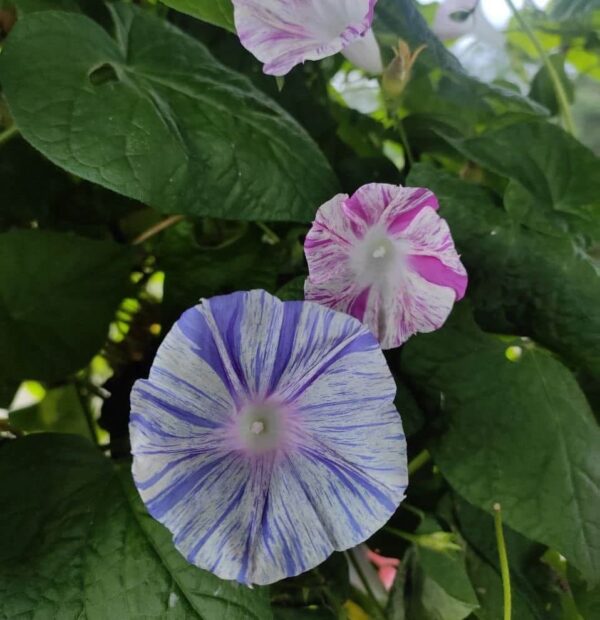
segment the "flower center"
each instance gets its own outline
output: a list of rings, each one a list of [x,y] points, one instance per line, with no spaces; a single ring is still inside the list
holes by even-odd
[[[367,286],[380,282],[389,282],[390,278],[397,278],[401,276],[404,264],[404,253],[401,241],[392,239],[382,227],[373,227],[354,247],[350,256],[351,267],[355,274],[360,284]]]
[[[282,432],[286,415],[282,408],[267,402],[266,404],[249,405],[241,410],[237,419],[237,428],[242,449],[246,450],[251,454],[260,454],[278,449],[281,445]]]

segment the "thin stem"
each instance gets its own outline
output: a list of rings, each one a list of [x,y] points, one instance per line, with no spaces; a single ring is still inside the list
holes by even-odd
[[[507,552],[505,542],[502,522],[501,509],[501,505],[497,503],[493,505],[494,513],[494,519],[497,545],[499,557],[502,581],[503,588],[504,608],[504,620],[511,620],[511,610],[512,604],[510,575]]]
[[[19,133],[19,131],[14,123],[13,125],[9,127],[0,133],[0,145],[1,145],[8,141],[13,137]]]
[[[571,135],[575,135],[576,131],[567,94],[556,69],[543,47],[534,31],[530,26],[527,21],[515,6],[512,0],[505,0],[521,27],[532,43],[540,57],[550,77],[558,100],[565,128]]]
[[[173,215],[147,229],[134,239],[131,243],[133,245],[140,245],[161,232],[185,219],[185,216],[181,215]]]
[[[408,465],[408,471],[409,477],[411,477],[426,464],[431,460],[431,455],[427,449],[423,449],[417,456],[412,459]]]
[[[370,585],[363,571],[358,562],[354,556],[353,549],[346,551],[346,555],[355,570],[375,608],[381,615],[383,617],[385,617],[384,610],[376,598]]]
[[[262,222],[258,221],[257,220],[256,225],[264,232],[270,243],[274,245],[281,242],[280,237],[268,226]]]
[[[397,116],[395,122],[397,128],[405,151],[408,162],[411,167],[414,165],[414,157],[412,151],[402,120]]]
[[[97,445],[99,445],[93,415],[86,397],[82,392],[82,387],[79,383],[75,383],[75,387],[90,434],[92,441]]]
[[[415,543],[417,542],[417,536],[401,530],[394,528],[390,526],[384,526],[384,530],[389,533],[408,542]]]

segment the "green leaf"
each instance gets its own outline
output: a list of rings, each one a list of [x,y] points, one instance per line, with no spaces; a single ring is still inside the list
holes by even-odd
[[[230,582],[226,582],[187,563],[172,544],[170,533],[146,513],[127,469],[118,470],[93,445],[80,437],[61,435],[33,435],[0,446],[0,475],[4,483],[0,486],[0,527],[3,533],[3,543],[0,549],[0,615],[7,618],[32,615],[48,618],[82,618],[130,620],[144,618],[189,619],[268,620],[271,616],[265,589],[252,589]]]
[[[507,209],[526,225],[535,229],[542,228],[540,221],[552,223],[559,230],[566,230],[593,240],[600,240],[600,219],[597,214],[600,207],[600,190],[599,159],[578,141],[558,127],[549,123],[523,121],[467,140],[448,138],[449,142],[469,159],[494,172],[517,182],[532,196],[525,208],[521,207],[521,201],[507,201]],[[516,158],[515,153],[523,154]]]
[[[278,289],[276,293],[276,296],[285,301],[302,301],[304,298],[304,288],[306,279],[306,275],[301,275],[294,278]]]
[[[600,432],[585,398],[571,373],[551,355],[528,341],[488,335],[477,328],[466,305],[461,304],[444,328],[433,334],[415,337],[406,345],[403,354],[403,369],[441,414],[447,428],[432,448],[435,462],[452,486],[471,503],[489,512],[495,502],[501,502],[505,523],[524,535],[558,550],[591,580],[600,580],[600,528],[596,517],[600,512],[600,462],[596,456],[600,450]],[[520,347],[519,361],[510,361],[505,353],[510,346]]]
[[[569,584],[578,610],[584,620],[591,620],[600,617],[600,585],[590,589],[575,569],[569,566],[567,572]]]
[[[78,0],[12,0],[12,4],[16,7],[18,11],[21,15],[34,12],[50,10],[73,11],[80,11]]]
[[[194,224],[190,222],[182,222],[165,233],[156,249],[158,267],[165,272],[165,281],[164,304],[169,314],[176,318],[186,309],[198,303],[201,298],[229,292],[233,290],[247,290],[257,288],[274,291],[276,287],[277,268],[279,258],[277,248],[261,243],[261,232],[256,228],[249,230],[246,226],[238,227],[232,234],[232,238],[214,247],[203,246],[198,243]]]
[[[600,0],[554,0],[552,5],[551,18],[561,20],[588,16],[592,11],[600,10]]]
[[[9,421],[12,427],[25,432],[47,432],[77,434],[92,439],[76,386],[71,385],[49,390],[44,397],[38,404],[9,412]]]
[[[242,219],[311,221],[318,206],[338,188],[329,164],[306,132],[285,112],[242,77],[219,64],[201,44],[153,15],[121,3],[109,4],[115,24],[116,38],[112,40],[98,24],[79,14],[48,11],[25,16],[11,32],[0,58],[0,78],[13,116],[24,137],[55,163],[79,176],[146,203],[163,212]]]
[[[500,575],[492,566],[471,550],[467,555],[467,567],[469,575],[478,594],[479,608],[473,612],[479,620],[498,620],[504,617],[503,587]],[[519,620],[548,620],[548,615],[538,616],[530,609],[522,597],[519,591],[514,591],[512,598],[512,617]]]
[[[417,594],[412,602],[409,617],[415,620],[462,620],[470,615],[478,606],[478,600],[466,571],[464,552],[460,551],[437,552],[423,547],[415,547],[415,559],[417,574]],[[441,527],[434,518],[427,518],[417,530],[417,534],[427,534],[440,531]]]
[[[560,105],[557,98],[555,88],[547,68],[542,66],[532,80],[529,96],[549,109],[552,115],[557,115],[560,111]],[[573,82],[568,77],[565,70],[565,54],[553,54],[549,58],[554,67],[567,95],[569,102],[573,103],[575,94]]]
[[[233,6],[231,0],[161,0],[162,3],[176,10],[190,15],[204,21],[224,28],[232,32],[236,32],[233,17]]]
[[[560,602],[555,590],[553,579],[548,567],[540,561],[545,551],[545,547],[526,538],[503,523],[504,534],[511,575],[511,583],[515,605],[514,618],[532,617],[542,620],[550,620],[557,617],[560,611]],[[468,558],[469,573],[474,584],[484,611],[483,617],[495,619],[502,617],[502,587],[494,520],[492,516],[455,495],[453,499],[454,514],[457,519],[461,534],[482,562],[480,563]],[[489,592],[484,582],[489,582]],[[481,568],[481,564],[486,564],[485,568]],[[479,576],[480,568],[483,575]]]
[[[0,234],[0,339],[7,354],[0,356],[0,378],[4,381],[19,381],[25,379],[54,381],[84,366],[101,347],[106,337],[109,324],[121,300],[128,292],[132,255],[130,249],[108,241],[96,241],[68,234],[28,230]]]
[[[0,209],[0,229],[9,228],[14,225],[30,225],[31,221],[43,222],[51,212],[51,206],[56,199],[69,188],[68,178],[60,169],[50,163],[23,140],[13,139],[0,148],[0,185],[2,193],[2,203]]]
[[[542,234],[519,225],[511,219],[486,190],[459,180],[451,175],[427,165],[417,165],[412,169],[407,185],[429,187],[440,198],[441,215],[447,219],[469,273],[469,293],[475,305],[477,320],[490,330],[526,334],[563,355],[575,366],[584,368],[591,378],[600,375],[600,314],[594,310],[600,306],[599,276],[590,258],[574,245],[570,238],[553,228],[553,236]]]

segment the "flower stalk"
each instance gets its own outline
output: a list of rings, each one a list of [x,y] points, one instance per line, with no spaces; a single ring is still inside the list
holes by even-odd
[[[501,506],[498,502],[493,505],[494,513],[494,519],[497,545],[499,557],[503,589],[504,611],[504,620],[511,620],[511,613],[512,603],[511,588],[509,564],[504,535],[501,512]]]

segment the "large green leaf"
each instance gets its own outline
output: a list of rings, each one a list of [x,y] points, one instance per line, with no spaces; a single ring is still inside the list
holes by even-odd
[[[5,618],[29,617],[137,620],[144,618],[189,619],[267,620],[272,616],[263,589],[253,589],[224,581],[187,563],[172,545],[170,534],[146,513],[127,470],[118,470],[91,444],[80,437],[61,435],[33,435],[27,438],[10,442],[0,447],[0,475],[4,483],[0,486],[0,525],[3,543],[0,549],[0,615]]]
[[[555,0],[552,4],[551,17],[561,20],[581,17],[585,17],[594,11],[600,11],[600,0]]]
[[[600,305],[599,276],[591,260],[565,235],[556,230],[550,235],[528,229],[511,219],[486,190],[462,181],[429,165],[416,165],[407,180],[410,185],[429,187],[440,199],[441,213],[448,221],[469,273],[470,282],[469,289],[474,302],[478,320],[494,331],[515,332],[530,336],[563,355],[575,365],[585,368],[591,377],[600,376],[600,314],[596,310]]]
[[[578,141],[558,127],[549,123],[535,122],[522,122],[513,124],[471,139],[450,139],[451,143],[467,157],[494,172],[514,180],[525,190],[517,193],[507,192],[506,207],[515,218],[532,228],[548,233],[552,224],[557,230],[567,230],[595,241],[600,240],[600,174],[600,160]]]
[[[233,6],[231,0],[161,0],[162,3],[174,9],[215,25],[223,27],[232,32],[236,32],[233,19]]]
[[[0,341],[3,345],[3,354],[0,358],[0,378],[4,381],[16,381],[24,379],[57,380],[85,365],[100,348],[105,340],[110,322],[119,303],[128,290],[132,256],[129,248],[107,241],[96,241],[68,234],[30,230],[0,233]]]
[[[241,76],[219,64],[200,43],[156,17],[123,3],[109,4],[115,24],[115,40],[89,18],[73,13],[47,11],[25,16],[12,31],[0,58],[0,78],[13,116],[24,137],[56,163],[71,172],[153,206],[160,211],[230,218],[311,221],[318,206],[336,190],[336,182],[327,161],[303,129],[284,111]]]
[[[447,427],[433,447],[434,460],[450,483],[467,500],[489,512],[496,501],[501,503],[505,520],[509,526],[532,539],[557,549],[591,580],[600,580],[600,525],[596,516],[600,513],[600,431],[585,398],[571,373],[555,358],[529,341],[493,336],[480,331],[472,319],[465,304],[456,310],[448,324],[436,333],[412,338],[403,351],[403,369],[441,414]]]

